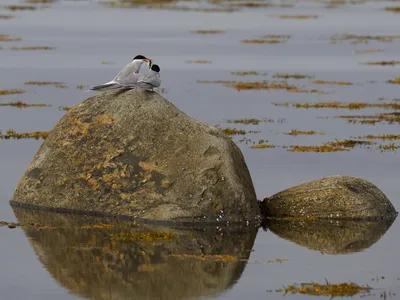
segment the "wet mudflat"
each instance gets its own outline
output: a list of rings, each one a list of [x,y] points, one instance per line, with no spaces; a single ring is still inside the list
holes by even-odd
[[[50,131],[66,110],[92,94],[83,92],[87,87],[109,81],[136,53],[152,57],[161,67],[162,95],[193,117],[228,130],[243,152],[260,199],[300,183],[335,174],[358,176],[373,182],[385,193],[398,211],[399,129],[399,73],[400,16],[396,11],[397,1],[361,1],[351,4],[339,1],[289,2],[169,2],[149,5],[145,2],[49,1],[45,3],[30,3],[0,0],[0,221],[21,223],[12,230],[7,223],[2,226],[0,285],[4,299],[150,299],[160,297],[167,299],[185,299],[190,297],[280,299],[284,296],[296,299],[308,299],[318,288],[320,296],[327,290],[311,282],[327,286],[330,291],[342,291],[341,296],[364,295],[372,299],[400,295],[400,272],[396,263],[399,258],[398,221],[392,224],[358,223],[269,222],[258,230],[237,231],[224,229],[200,234],[196,231],[173,231],[162,228],[125,228],[122,224],[108,226],[106,221],[36,215],[14,212],[8,203],[18,181],[31,161],[45,135],[33,133]],[[142,234],[154,231],[162,234]],[[352,282],[362,288],[347,285]]]

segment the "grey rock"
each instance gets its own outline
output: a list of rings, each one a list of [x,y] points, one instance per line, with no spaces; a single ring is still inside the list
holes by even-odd
[[[331,176],[322,179],[309,182],[287,189],[276,194],[269,198],[264,199],[264,201],[259,205],[265,216],[275,218],[298,218],[302,219],[311,218],[348,219],[368,219],[372,220],[381,219],[394,219],[397,215],[395,209],[389,200],[380,189],[370,182],[364,179],[348,176]]]
[[[52,209],[58,211],[78,212],[128,217],[160,221],[211,222],[238,222],[255,221],[259,219],[259,211],[253,184],[242,154],[230,138],[214,127],[191,118],[157,93],[140,90],[110,91],[96,94],[70,109],[58,123],[41,146],[19,183],[10,203],[14,205],[36,208]]]

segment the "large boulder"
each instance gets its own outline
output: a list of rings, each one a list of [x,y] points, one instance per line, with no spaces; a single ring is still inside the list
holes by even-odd
[[[360,178],[348,176],[332,176],[301,184],[282,191],[264,200],[260,205],[260,207],[265,216],[275,218],[290,218],[305,219],[309,218],[313,219],[317,218],[330,219],[367,219],[371,220],[382,219],[392,219],[396,218],[397,214],[394,207],[382,191],[369,181]]]
[[[238,147],[229,138],[216,128],[191,118],[158,94],[153,92],[131,90],[129,91],[110,91],[97,94],[74,106],[58,123],[41,146],[19,183],[11,200],[10,204],[33,208],[41,208],[65,211],[129,217],[157,221],[250,222],[259,220],[259,211],[253,184],[242,154]]]

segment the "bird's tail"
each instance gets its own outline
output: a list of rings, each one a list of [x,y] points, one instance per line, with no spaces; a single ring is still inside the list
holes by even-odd
[[[93,91],[105,91],[113,89],[121,88],[122,86],[119,84],[114,82],[111,82],[96,86],[95,86],[84,92]]]

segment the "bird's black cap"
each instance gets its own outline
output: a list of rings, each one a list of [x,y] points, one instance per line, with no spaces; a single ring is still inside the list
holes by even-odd
[[[154,64],[153,66],[152,64],[151,70],[155,71],[156,72],[160,72],[160,67],[158,65]]]
[[[138,55],[134,57],[133,60],[138,59],[146,59],[146,57],[142,55]]]

